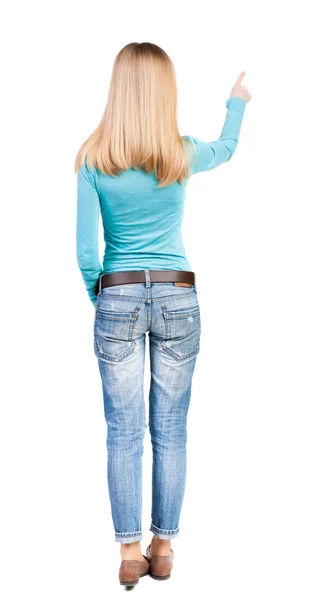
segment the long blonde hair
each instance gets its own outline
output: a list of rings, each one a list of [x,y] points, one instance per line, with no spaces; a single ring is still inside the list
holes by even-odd
[[[84,166],[85,158],[89,168],[95,167],[103,173],[114,176],[129,168],[142,169],[148,173],[154,173],[159,183],[158,187],[165,187],[177,181],[181,184],[190,174],[190,156],[193,151],[193,145],[188,138],[180,136],[177,123],[177,88],[175,72],[172,61],[164,50],[155,44],[147,42],[140,43],[134,42],[128,44],[121,49],[115,58],[106,106],[100,124],[81,146],[76,156],[74,169],[77,174],[79,166]]]

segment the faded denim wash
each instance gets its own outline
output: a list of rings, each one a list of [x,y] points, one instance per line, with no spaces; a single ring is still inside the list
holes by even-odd
[[[151,283],[149,271],[145,270],[145,282],[104,287],[98,292],[94,324],[94,349],[98,362],[102,383],[105,417],[107,425],[107,480],[116,541],[126,543],[142,540],[142,460],[144,436],[147,428],[144,395],[144,378],[146,333],[148,332],[150,359],[149,424],[153,453],[151,531],[160,538],[169,539],[176,537],[179,532],[179,521],[185,489],[186,475],[186,422],[191,394],[192,377],[200,347],[201,320],[196,287],[180,287],[170,283]]]

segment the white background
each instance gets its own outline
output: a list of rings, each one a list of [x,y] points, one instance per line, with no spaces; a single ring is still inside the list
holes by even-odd
[[[218,139],[226,113],[225,102],[238,75],[246,70],[244,82],[253,96],[245,111],[238,148],[231,161],[210,172],[196,174],[188,183],[183,234],[188,259],[196,274],[202,322],[201,350],[195,371],[188,427],[188,479],[178,538],[172,541],[176,559],[172,578],[162,583],[145,576],[134,593],[144,598],[175,598],[189,593],[221,600],[321,599],[321,505],[321,341],[322,337],[321,240],[321,85],[320,76],[321,36],[317,2],[163,2],[78,2],[16,2],[9,4],[2,19],[1,191],[3,216],[1,220],[2,296],[1,325],[2,358],[1,431],[1,596],[6,600],[31,597],[35,600],[105,599],[125,592],[118,582],[119,546],[114,540],[106,480],[106,434],[100,376],[93,350],[92,329],[95,314],[77,267],[75,237],[76,178],[73,172],[75,153],[99,122],[105,106],[113,61],[118,51],[130,41],[150,41],[162,46],[173,60],[177,74],[179,97],[178,117],[180,132],[208,141]],[[148,430],[144,455],[143,552],[150,540],[151,449]]]

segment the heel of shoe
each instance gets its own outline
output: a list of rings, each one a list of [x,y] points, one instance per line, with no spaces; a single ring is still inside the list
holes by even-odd
[[[150,574],[153,579],[158,580],[166,580],[170,578],[171,577],[171,573],[167,575],[159,576],[160,575],[155,575],[151,572]]]
[[[146,555],[150,561],[150,574],[153,579],[160,580],[166,580],[170,578],[172,571],[173,567],[174,551],[170,548],[170,554],[166,556],[153,555],[151,554],[150,545],[146,548]]]
[[[124,581],[120,580],[120,584],[124,586],[133,587],[139,583],[139,579],[135,580],[137,581],[130,581],[132,582],[126,581]]]

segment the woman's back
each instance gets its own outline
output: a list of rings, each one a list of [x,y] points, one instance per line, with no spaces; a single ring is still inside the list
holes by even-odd
[[[180,184],[176,182],[167,187],[157,188],[158,182],[153,174],[148,174],[142,171],[131,168],[115,178],[103,174],[96,170],[93,176],[100,201],[105,244],[103,267],[104,272],[112,272],[120,270],[152,269],[175,269],[190,270],[190,266],[186,257],[181,237],[181,226],[183,215],[186,183]]]
[[[115,177],[101,172],[96,166],[90,169],[85,159],[85,163],[78,171],[77,208],[77,260],[90,298],[95,307],[96,301],[95,285],[101,273],[108,273],[118,271],[149,269],[173,269],[190,271],[191,267],[185,251],[181,233],[186,187],[190,177],[184,179],[181,184],[177,181],[165,187],[158,187],[158,181],[154,173],[147,173],[142,169],[128,168]],[[183,136],[182,140],[187,149],[191,149],[189,168],[189,175],[213,169],[231,158],[237,146],[242,121],[247,101],[239,97],[230,97],[226,102],[227,113],[220,137],[215,141],[205,142],[191,136]],[[98,223],[101,215],[103,225],[105,246],[102,266],[98,254]]]

